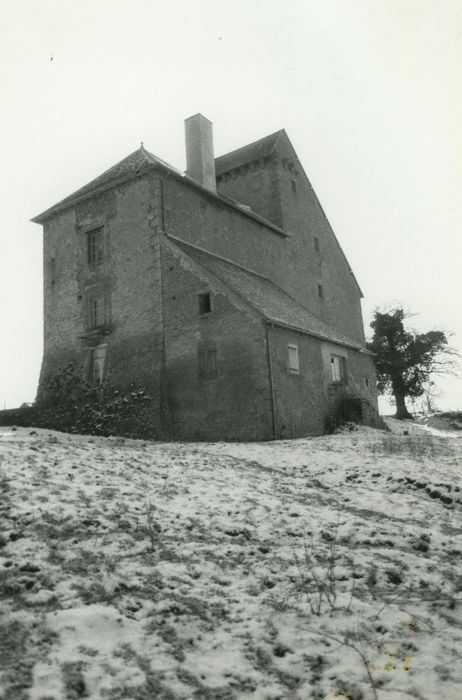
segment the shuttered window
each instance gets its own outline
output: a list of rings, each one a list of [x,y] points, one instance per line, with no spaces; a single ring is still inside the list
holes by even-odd
[[[199,380],[200,379],[205,381],[217,379],[217,352],[214,345],[200,345],[198,351]]]
[[[299,374],[299,359],[298,346],[295,344],[288,344],[288,369],[289,373]]]
[[[331,378],[334,383],[346,383],[346,375],[347,377],[346,368],[346,361],[344,357],[335,355],[331,355]]]
[[[92,351],[92,379],[93,383],[97,384],[101,384],[103,380],[104,376],[105,365],[106,359],[106,345],[101,345],[96,347]]]
[[[105,304],[104,295],[99,296],[90,298],[89,303],[89,317],[88,321],[89,325],[89,328],[96,328],[105,324]]]
[[[87,261],[89,265],[96,265],[102,263],[104,259],[104,249],[103,228],[98,228],[87,233]]]

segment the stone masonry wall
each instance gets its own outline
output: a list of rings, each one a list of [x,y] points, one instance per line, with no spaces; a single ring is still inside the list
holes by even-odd
[[[365,343],[359,289],[316,195],[301,166],[287,138],[278,139],[277,151],[267,159],[242,166],[218,177],[218,191],[250,205],[255,212],[278,224],[288,235],[283,244],[277,281],[284,289],[335,329],[360,343]]]
[[[277,327],[270,327],[269,332],[269,339],[275,406],[276,438],[298,437],[308,435],[318,435],[323,433],[325,418],[328,411],[328,399],[323,374],[323,365],[319,339]],[[288,368],[288,344],[297,345],[299,361],[299,373],[291,373]]]
[[[283,226],[281,203],[279,195],[279,177],[269,157],[243,166],[226,173],[217,178],[217,188],[219,193],[229,196],[241,203],[250,206],[252,210],[270,221],[279,227]]]
[[[87,378],[90,350],[95,344],[103,343],[107,345],[106,376],[112,383],[123,388],[133,384],[145,387],[154,397],[156,404],[160,403],[161,330],[160,256],[158,235],[161,221],[159,178],[155,173],[140,179],[135,179],[86,200],[46,222],[44,228],[44,354],[38,395],[38,399],[43,398],[47,380],[69,360],[75,359],[82,369],[83,378]],[[107,322],[102,332],[88,331],[88,298],[93,293],[102,293],[106,296]],[[104,261],[99,265],[88,265],[86,242],[87,232],[102,226],[104,230]]]
[[[318,314],[335,329],[364,345],[364,326],[362,316],[360,291],[353,275],[317,197],[288,141],[281,139],[278,145],[278,159],[276,165],[279,178],[279,192],[281,201],[283,228],[291,236],[287,239],[288,255],[288,268],[294,272],[289,276],[287,291]],[[318,285],[322,286],[322,296],[319,295]]]
[[[278,284],[283,285],[286,275],[284,260],[286,253],[284,236],[220,201],[215,197],[190,186],[185,182],[172,178],[164,178],[164,190],[165,232],[204,248],[210,252],[232,260],[237,263],[267,276]]]
[[[175,438],[193,440],[251,440],[272,439],[271,401],[263,324],[257,315],[247,311],[239,300],[231,301],[220,284],[209,280],[209,276],[165,248],[162,254],[163,298],[166,365],[169,404],[168,408]],[[201,379],[199,375],[199,361],[198,352],[200,347],[216,348],[217,379]],[[198,295],[206,292],[211,293],[211,313],[200,314]]]

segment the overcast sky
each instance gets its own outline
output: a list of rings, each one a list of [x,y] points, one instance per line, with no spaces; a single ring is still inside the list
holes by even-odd
[[[419,331],[437,328],[456,333],[451,343],[462,350],[461,277],[462,247],[462,108],[462,0],[162,0],[3,0],[0,34],[1,156],[0,302],[2,314],[0,356],[0,407],[11,407],[35,398],[42,351],[42,228],[29,220],[136,149],[141,144],[176,167],[185,168],[183,119],[200,111],[213,122],[216,156],[282,128],[286,130],[350,262],[365,295],[363,308],[366,325],[375,306],[397,301],[418,314],[410,320]],[[451,379],[443,384],[442,408],[462,408],[462,381]]]

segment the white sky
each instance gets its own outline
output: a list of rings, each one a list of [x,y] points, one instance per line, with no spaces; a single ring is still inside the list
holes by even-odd
[[[397,301],[419,314],[411,322],[419,330],[439,328],[456,334],[451,343],[462,350],[461,271],[462,102],[460,92],[462,73],[462,0],[162,0],[3,0],[0,39],[1,148],[0,191],[3,225],[0,237],[0,299],[2,316],[0,354],[0,406],[12,407],[35,397],[42,352],[42,291],[41,228],[28,220],[73,191],[137,148],[140,143],[177,167],[184,168],[183,119],[199,111],[213,121],[216,156],[285,127],[366,296],[362,307],[367,324],[374,306]],[[441,408],[462,408],[462,382],[452,378],[444,382]]]

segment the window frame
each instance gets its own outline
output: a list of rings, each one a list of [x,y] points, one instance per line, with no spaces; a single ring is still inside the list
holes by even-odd
[[[93,294],[88,299],[87,322],[87,326],[89,330],[94,330],[105,326],[107,322],[107,303],[105,293]],[[98,311],[98,302],[101,302],[100,311]]]
[[[206,292],[198,293],[199,316],[206,316],[212,312],[212,303],[210,290]]]
[[[331,354],[330,357],[330,362],[331,380],[333,384],[338,385],[346,385],[347,381],[347,368],[346,359],[343,355]]]
[[[288,355],[287,356],[287,369],[289,374],[298,375],[300,374],[300,368],[299,349],[297,344],[293,343],[288,343],[287,346]]]
[[[107,342],[96,346],[91,349],[90,368],[90,380],[93,385],[101,386],[104,380],[106,368],[107,354]],[[96,357],[99,350],[100,356]]]
[[[216,380],[218,376],[217,363],[217,349],[215,344],[209,343],[206,344],[202,343],[198,345],[197,353],[198,363],[198,377],[200,381],[212,381]]]
[[[85,233],[86,241],[86,255],[87,265],[90,267],[96,267],[102,264],[105,260],[104,226],[99,226],[90,230]]]

